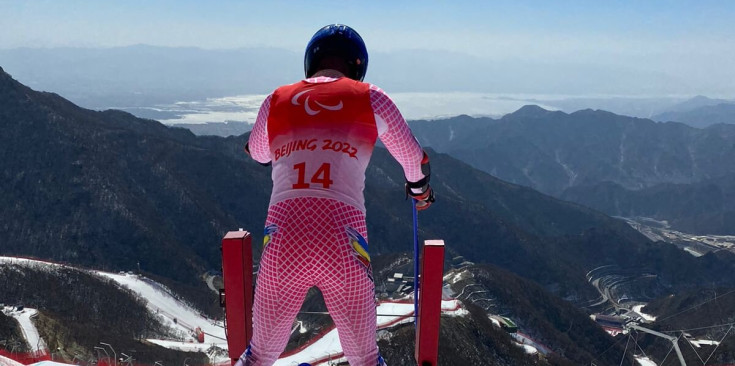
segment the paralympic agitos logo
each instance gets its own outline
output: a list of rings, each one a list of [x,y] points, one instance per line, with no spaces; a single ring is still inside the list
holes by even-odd
[[[340,100],[338,104],[334,105],[329,105],[323,104],[316,100],[312,101],[318,106],[315,110],[310,104],[310,97],[311,96],[307,95],[303,103],[305,111],[308,115],[313,116],[321,112],[322,110],[335,111],[341,110],[343,107],[343,102]],[[294,95],[291,100],[291,103],[296,106],[300,106],[299,98],[303,95],[313,90],[314,89],[306,89]]]

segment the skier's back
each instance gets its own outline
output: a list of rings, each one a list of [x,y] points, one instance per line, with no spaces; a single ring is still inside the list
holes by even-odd
[[[261,108],[246,149],[254,159],[263,164],[272,163],[273,188],[265,228],[264,245],[257,282],[253,311],[253,336],[250,346],[240,359],[244,365],[272,365],[285,348],[293,322],[309,288],[317,286],[321,291],[330,314],[338,329],[341,344],[350,365],[357,366],[382,364],[376,344],[376,307],[366,228],[363,191],[365,172],[377,137],[404,168],[408,193],[415,198],[419,209],[425,209],[434,201],[429,181],[428,158],[412,134],[401,114],[387,95],[376,86],[362,82],[367,68],[367,52],[361,37],[348,26],[335,24],[320,29],[308,44],[305,57],[305,80],[279,88],[266,98]]]

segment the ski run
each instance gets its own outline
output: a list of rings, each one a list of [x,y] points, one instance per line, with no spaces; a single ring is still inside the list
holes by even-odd
[[[122,287],[130,290],[146,301],[149,311],[154,314],[167,326],[175,330],[184,341],[156,339],[146,339],[148,341],[170,349],[207,353],[213,365],[229,366],[229,359],[226,353],[227,345],[224,326],[221,319],[210,319],[180,300],[166,287],[150,279],[128,272],[113,273],[88,269],[87,272],[112,280]],[[314,338],[307,344],[293,351],[287,352],[274,364],[278,366],[288,366],[308,361],[313,365],[325,365],[329,362],[345,362],[336,328],[332,327]],[[413,322],[414,305],[412,300],[389,300],[380,302],[377,308],[377,324],[379,330]],[[8,306],[4,306],[1,311],[17,320],[29,346],[33,352],[39,352],[47,349],[32,320],[37,313],[36,309]],[[50,271],[60,267],[76,268],[62,264],[24,258],[0,256],[0,265],[9,264]],[[468,313],[461,305],[459,300],[446,296],[441,305],[443,314],[451,316],[463,316]],[[535,344],[521,333],[515,335],[517,343],[528,353],[548,352],[543,345]],[[0,366],[23,366],[23,364],[0,355]],[[655,366],[656,364],[647,357],[635,358],[641,366]],[[67,364],[50,361],[42,361],[31,365],[36,366],[63,366]],[[197,343],[195,331],[198,327],[204,333],[205,343]],[[456,279],[459,273],[450,275],[449,282]],[[294,331],[303,326],[298,321]],[[708,344],[713,341],[700,341],[701,344]],[[221,352],[212,352],[218,348]],[[452,292],[448,289],[445,294]],[[298,329],[305,333],[305,329]]]
[[[168,288],[150,279],[128,272],[113,273],[94,270],[90,270],[86,272],[115,281],[119,285],[132,291],[145,301],[150,312],[154,314],[167,326],[175,330],[185,341],[154,339],[146,340],[167,348],[185,351],[207,352],[215,347],[226,351],[227,345],[224,326],[221,319],[211,319],[201,314],[195,309],[176,298]],[[275,365],[291,365],[295,362],[310,362],[314,365],[324,364],[329,361],[344,360],[336,328],[331,328],[311,340],[306,346],[284,354]],[[414,305],[412,301],[383,301],[377,307],[377,323],[379,330],[402,324],[413,322]],[[18,311],[9,306],[5,308],[7,314],[17,319],[29,344],[34,351],[47,349],[30,319],[38,312],[34,309],[25,309]],[[40,270],[52,271],[61,267],[76,268],[67,265],[24,258],[8,257],[0,257],[0,265],[9,264],[31,267]],[[447,315],[462,316],[466,314],[459,301],[455,299],[442,300],[442,312]],[[225,352],[208,352],[210,360],[213,364],[226,364],[230,361]],[[198,327],[204,333],[205,343],[198,343],[195,337],[195,332]],[[6,362],[0,358],[0,366],[5,366]]]

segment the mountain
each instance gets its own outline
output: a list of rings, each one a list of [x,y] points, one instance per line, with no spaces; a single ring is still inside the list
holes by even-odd
[[[667,111],[674,106],[682,102],[682,98],[674,97],[646,97],[634,96],[630,97],[620,96],[598,97],[572,97],[561,99],[556,98],[552,99],[544,99],[542,98],[536,101],[540,104],[554,107],[568,113],[586,109],[603,110],[622,115],[644,118],[650,118],[655,115]]]
[[[709,98],[705,96],[701,95],[696,96],[691,98],[680,102],[673,105],[669,106],[659,114],[674,113],[679,113],[686,112],[700,108],[705,107],[713,106],[725,103],[731,103],[733,102],[723,99]],[[658,121],[660,120],[654,117],[653,119]]]
[[[175,127],[188,129],[198,136],[220,136],[225,137],[234,136],[238,136],[250,131],[252,128],[252,124],[244,122],[218,122],[220,123],[208,122],[210,123],[198,124],[172,124],[171,127]]]
[[[220,256],[217,244],[226,231],[240,227],[256,228],[262,225],[268,200],[269,174],[258,165],[237,157],[236,153],[207,148],[207,138],[198,139],[188,130],[172,129],[154,121],[138,119],[127,113],[112,110],[99,112],[82,109],[54,94],[36,92],[18,83],[2,72],[0,76],[0,124],[3,130],[0,140],[0,153],[2,176],[0,199],[4,254],[30,255],[84,265],[125,270],[140,268],[189,282],[196,281],[196,275],[216,266]],[[241,137],[235,145],[243,146],[245,140]],[[245,197],[237,192],[253,192]],[[229,148],[220,143],[220,150]]]
[[[97,48],[73,47],[0,49],[0,64],[20,81],[37,90],[56,91],[80,106],[97,109],[149,106],[241,94],[262,94],[271,92],[275,86],[290,83],[303,76],[303,53],[265,46],[235,49],[205,49],[190,47],[165,47],[146,45],[135,45],[123,47]],[[372,64],[366,80],[392,92],[451,92],[460,91],[490,93],[530,93],[580,95],[658,95],[688,92],[698,80],[684,81],[680,75],[640,68],[633,64],[622,66],[548,60],[497,60],[452,51],[411,49],[386,52],[371,51]],[[438,70],[453,69],[452,75]]]
[[[536,106],[527,106],[500,119],[461,116],[444,120],[411,122],[412,129],[422,144],[451,155],[501,179],[530,187],[559,198],[576,202],[615,216],[645,216],[669,221],[674,229],[702,234],[733,233],[732,208],[735,204],[735,195],[727,177],[732,177],[735,172],[735,125],[715,125],[701,129],[674,122],[658,123],[650,120],[617,115],[603,111],[584,110],[569,114],[558,111],[548,111]]]
[[[204,364],[208,359],[201,353],[183,353],[140,341],[141,338],[176,337],[162,322],[158,315],[147,310],[146,300],[138,297],[131,291],[87,271],[65,266],[50,269],[49,266],[8,264],[3,261],[0,265],[0,281],[3,287],[0,302],[19,305],[40,310],[34,322],[39,334],[49,349],[56,351],[56,356],[69,360],[75,357],[86,362],[96,354],[94,348],[101,340],[113,344],[120,350],[136,349],[134,356],[137,361],[151,364],[157,361],[180,364],[189,356],[194,364]],[[7,331],[7,327],[0,327],[0,335]],[[19,337],[20,344],[25,344],[25,338]],[[18,327],[17,321],[9,326]],[[39,346],[33,343],[32,348]]]
[[[681,293],[660,298],[647,305],[643,310],[648,313],[656,316],[657,320],[652,329],[668,334],[683,334],[682,339],[679,344],[687,364],[692,365],[707,360],[707,364],[720,365],[727,365],[735,362],[735,339],[732,335],[732,325],[735,321],[735,315],[731,309],[735,309],[735,288],[725,288],[711,287],[709,288],[685,291]],[[641,333],[635,335],[639,344],[646,349],[647,354],[655,354],[661,360],[671,349],[671,343],[660,338]],[[707,339],[715,342],[696,342],[696,339]],[[698,347],[688,347],[686,343],[693,345]]]
[[[563,193],[562,198],[588,206],[614,216],[635,217],[647,217],[666,221],[673,227],[685,232],[694,234],[735,235],[735,175],[729,174],[724,176],[690,184],[679,184],[665,183],[638,190],[629,190],[609,181],[594,185],[571,187]]]
[[[690,183],[735,172],[735,165],[730,163],[735,157],[735,126],[715,126],[705,129],[697,129],[678,123],[657,123],[650,120],[616,115],[605,111],[584,110],[572,113],[546,111],[536,106],[527,106],[498,120],[487,118],[472,119],[465,116],[439,121],[416,121],[410,124],[420,142],[465,161],[475,167],[507,181],[531,187],[545,193],[557,196],[570,187],[609,181],[630,189],[639,189],[662,183]]]
[[[735,124],[735,102],[730,102],[713,105],[708,105],[680,112],[667,112],[654,116],[653,119],[659,121],[672,121],[685,123],[693,127],[704,128],[716,124]]]
[[[179,326],[192,327],[211,320],[197,317],[196,313],[178,310],[170,302],[172,294],[161,284],[139,274],[116,275],[49,263],[3,257],[0,261],[0,282],[5,284],[2,300],[39,311],[33,326],[45,345],[39,347],[54,350],[56,360],[95,360],[95,347],[103,340],[118,350],[134,350],[136,362],[148,363],[159,361],[176,364],[189,360],[192,365],[221,364],[201,353],[185,353],[171,349],[158,346],[166,343],[158,340],[175,339],[191,340],[188,333],[184,334]],[[447,314],[442,319],[441,334],[440,365],[465,364],[565,365],[571,362],[583,364],[593,361],[601,365],[616,364],[624,349],[592,322],[586,314],[554,296],[532,282],[493,267],[470,265],[446,271],[448,276],[457,279],[447,291],[466,296],[469,288],[488,288],[495,305],[481,308],[466,297],[461,309],[453,315]],[[391,364],[410,364],[413,351],[407,350],[414,342],[414,324],[404,324],[381,330],[379,334],[381,351]],[[528,355],[507,331],[493,324],[488,316],[500,311],[518,321],[519,330],[543,341],[544,358]],[[295,351],[327,327],[329,318],[322,315],[299,314],[298,319],[306,330],[305,334],[293,333],[288,348]],[[18,323],[0,313],[0,334],[17,334]],[[311,311],[325,311],[324,303],[318,306],[309,305],[322,299],[312,290],[302,310]],[[220,338],[224,330],[214,328],[206,337],[215,337],[206,348],[222,347],[225,340]],[[567,335],[555,328],[561,324],[576,324],[575,333]],[[161,292],[142,299],[141,286]],[[376,276],[393,274],[387,269],[377,269]],[[606,356],[598,357],[601,349],[612,350]],[[177,316],[178,322],[172,322],[172,316]],[[187,304],[177,301],[184,309]],[[109,329],[118,329],[111,335]]]
[[[5,315],[4,312],[0,311],[0,339],[2,339],[9,344],[18,344],[20,353],[27,351],[27,346],[22,343],[23,337],[22,332],[19,325],[14,319],[10,317]]]
[[[196,282],[196,275],[220,265],[218,242],[226,231],[241,227],[250,229],[258,242],[270,192],[270,171],[251,161],[241,150],[247,137],[197,137],[188,131],[169,127],[114,110],[99,112],[82,109],[54,94],[35,92],[12,79],[8,74],[0,74],[0,121],[5,131],[0,137],[0,157],[3,162],[0,202],[4,254],[29,255],[88,266],[93,265],[118,270],[138,269],[187,282]],[[643,258],[653,255],[671,256],[667,248],[652,244],[624,223],[577,205],[560,201],[527,188],[500,181],[446,155],[432,153],[433,182],[439,201],[420,218],[421,238],[444,238],[453,252],[480,263],[494,263],[563,293],[570,291],[582,297],[596,297],[596,292],[587,283],[584,274],[594,267],[612,262],[624,267],[649,267]],[[412,250],[410,207],[394,204],[404,196],[401,169],[384,149],[377,149],[368,171],[366,193],[372,251],[377,254]],[[664,276],[691,283],[711,271],[725,270],[728,265],[703,267],[695,261],[686,259],[693,274],[687,278],[668,272]],[[526,116],[565,115],[529,107],[517,112]],[[654,264],[654,268],[665,270],[665,266]],[[637,251],[642,257],[631,256]]]
[[[633,363],[632,356],[623,345],[624,336],[609,337],[583,312],[546,291],[535,283],[493,266],[469,264],[465,262],[446,270],[446,294],[457,297],[462,303],[462,311],[442,317],[439,364],[573,365],[578,364],[617,365],[621,358]],[[155,345],[163,342],[139,342],[140,338],[174,339],[183,336],[172,329],[171,313],[159,314],[161,307],[174,311],[166,302],[173,293],[167,290],[151,297],[141,298],[139,285],[120,286],[138,281],[160,291],[165,286],[138,274],[122,274],[110,281],[112,275],[63,265],[3,257],[0,261],[0,282],[5,290],[0,296],[3,301],[39,310],[34,324],[45,346],[54,352],[56,361],[87,360],[96,364],[95,348],[102,339],[119,350],[131,350],[137,362],[148,363],[158,361],[175,364],[188,360],[191,365],[213,364],[203,353],[182,353]],[[713,360],[723,363],[733,362],[732,342],[735,338],[727,337],[726,328],[731,322],[735,290],[723,287],[684,291],[680,294],[662,297],[643,309],[661,319],[649,327],[666,332],[675,329],[688,329],[698,339],[724,339],[723,347],[714,348],[703,343],[708,352],[717,351]],[[411,364],[414,328],[411,323],[380,330],[378,337],[381,351],[390,364]],[[326,327],[324,316],[300,313],[297,318],[307,330],[306,334],[293,333],[288,349],[297,349],[305,335],[312,337]],[[17,322],[0,312],[0,331],[17,351],[25,351]],[[410,264],[409,257],[379,256],[376,260],[376,278],[387,277],[399,268],[396,263]],[[670,348],[643,334],[635,336],[644,353],[660,361]],[[325,311],[324,302],[312,290],[301,311]],[[500,313],[518,325],[518,333],[509,333],[494,322]],[[519,335],[526,338],[543,357],[527,354],[518,345]],[[188,315],[179,314],[179,324],[197,325],[199,317],[195,312]],[[685,348],[684,355],[694,361],[697,354]],[[702,324],[725,324],[712,327],[697,327]],[[224,357],[220,353],[208,355],[217,359]],[[110,334],[109,329],[119,330]]]
[[[253,162],[241,151],[248,135],[225,138],[209,136],[199,137],[182,128],[171,128],[115,110],[101,111],[84,110],[55,94],[32,91],[0,70],[0,157],[2,173],[0,184],[0,235],[5,238],[0,251],[5,254],[32,256],[70,263],[119,270],[138,269],[189,284],[200,283],[199,275],[220,265],[219,241],[226,231],[242,227],[254,232],[254,242],[259,242],[270,190],[270,170]],[[443,238],[447,244],[449,259],[460,255],[476,263],[496,265],[538,283],[542,289],[582,307],[599,298],[598,289],[588,283],[587,272],[599,266],[614,265],[629,273],[654,279],[652,286],[632,291],[625,296],[649,300],[651,295],[696,287],[704,283],[732,284],[735,261],[724,252],[695,258],[667,244],[653,243],[621,221],[573,203],[561,201],[525,187],[507,183],[444,154],[430,151],[437,202],[419,217],[420,238]],[[409,202],[405,201],[401,168],[384,149],[377,148],[367,172],[366,191],[371,252],[375,256],[412,251],[412,227]],[[540,119],[560,114],[530,107],[522,110],[523,117],[541,123]],[[587,353],[603,352],[594,345]]]
[[[592,363],[617,365],[624,353],[623,344],[610,343],[613,339],[606,334],[595,331],[600,328],[587,316],[569,303],[550,294],[535,283],[523,279],[509,272],[493,266],[474,265],[454,273],[458,280],[450,286],[457,293],[465,296],[465,303],[471,303],[491,314],[501,314],[512,319],[522,334],[549,349],[551,353],[547,355],[552,363],[586,365]],[[612,354],[605,354],[594,350],[608,348]],[[628,355],[627,360],[633,363]]]

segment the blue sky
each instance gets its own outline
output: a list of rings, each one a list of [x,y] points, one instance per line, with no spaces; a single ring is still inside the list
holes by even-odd
[[[437,49],[471,49],[473,43],[465,41],[485,37],[509,37],[514,38],[550,36],[572,40],[641,38],[645,40],[673,41],[693,38],[700,39],[723,40],[733,35],[732,21],[735,17],[735,2],[729,1],[425,1],[194,1],[187,0],[149,1],[136,0],[116,1],[95,0],[46,1],[4,1],[0,2],[3,11],[0,17],[4,31],[0,36],[0,47],[43,46],[118,46],[142,43],[158,45],[227,48],[260,45],[301,49],[305,40],[321,25],[340,22],[353,26],[371,42],[370,46],[379,49],[407,48],[432,46]]]
[[[457,53],[490,61],[562,65],[569,70],[573,65],[661,73],[680,79],[680,85],[694,85],[692,93],[735,94],[735,29],[735,1],[389,1],[207,1],[173,0],[155,1],[130,0],[0,1],[0,48],[73,46],[78,47],[109,47],[142,44],[165,46],[191,46],[211,49],[266,46],[301,52],[313,32],[323,25],[336,22],[348,24],[360,32],[371,52],[393,52],[418,49]]]

